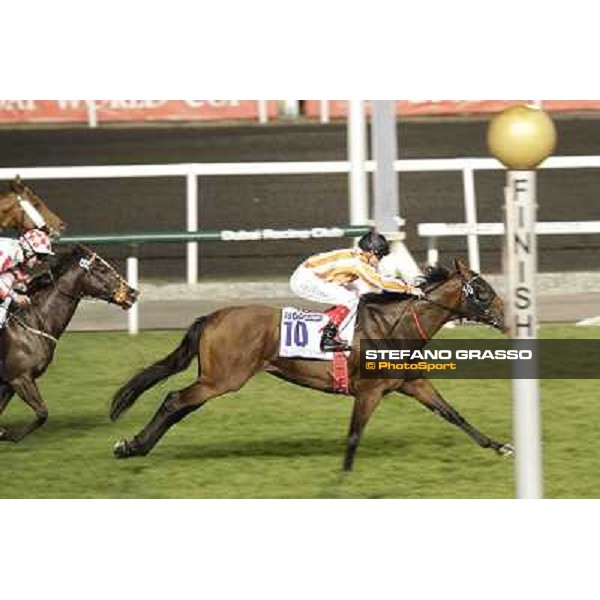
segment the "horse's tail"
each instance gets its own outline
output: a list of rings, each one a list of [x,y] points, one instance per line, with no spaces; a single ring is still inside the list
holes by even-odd
[[[130,408],[141,394],[163,380],[186,369],[198,352],[198,345],[201,334],[208,318],[207,315],[199,318],[191,325],[183,339],[177,348],[167,356],[139,372],[118,390],[113,397],[110,413],[110,418],[114,421],[125,411]]]

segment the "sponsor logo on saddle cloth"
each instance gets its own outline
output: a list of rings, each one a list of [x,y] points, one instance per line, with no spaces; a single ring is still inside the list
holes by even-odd
[[[333,352],[321,352],[320,343],[323,329],[329,320],[327,315],[321,312],[302,310],[291,307],[282,308],[279,356],[284,357],[307,358],[325,360],[331,360],[335,357]],[[356,310],[346,318],[339,328],[340,338],[350,345],[353,339],[356,316]]]

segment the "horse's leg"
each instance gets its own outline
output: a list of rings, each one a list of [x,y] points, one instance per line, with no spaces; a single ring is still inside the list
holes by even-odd
[[[458,427],[468,434],[477,444],[484,448],[491,448],[499,454],[507,456],[513,454],[514,450],[510,444],[498,442],[488,437],[479,431],[464,419],[441,395],[434,387],[429,380],[422,378],[421,379],[407,380],[401,385],[400,390],[403,394],[413,397],[430,410],[437,413],[449,422]]]
[[[212,383],[203,375],[193,384],[181,390],[169,393],[154,416],[146,426],[130,441],[124,440],[118,441],[114,448],[114,453],[117,458],[127,458],[133,456],[143,456],[149,453],[167,431],[175,424],[181,420],[188,414],[198,409],[209,400],[229,392],[239,389],[250,377],[254,373],[250,373],[245,377],[226,380],[219,384]]]
[[[14,395],[15,391],[9,384],[2,382],[0,385],[0,413],[1,415],[6,408],[11,399]]]
[[[381,390],[374,390],[362,391],[356,394],[348,434],[346,451],[343,466],[344,470],[348,471],[352,470],[355,456],[360,441],[361,435],[369,419],[379,404],[381,399]]]
[[[276,313],[270,309],[262,310],[263,328],[261,332],[261,321],[255,318],[247,311],[236,309],[224,310],[212,315],[201,336],[196,338],[199,342],[194,341],[186,352],[198,352],[199,364],[199,374],[195,382],[182,390],[169,393],[158,410],[148,424],[135,436],[130,440],[120,440],[114,447],[114,453],[117,458],[125,458],[148,454],[168,430],[176,423],[211,399],[241,388],[255,373],[264,368],[268,357],[274,354],[276,346],[274,331],[277,324]],[[182,352],[181,347],[174,352]]]
[[[48,412],[47,408],[44,404],[37,385],[34,380],[27,377],[22,377],[11,382],[11,386],[21,399],[25,401],[34,411],[36,416],[34,420],[29,423],[17,428],[9,429],[0,429],[0,441],[6,441],[19,442],[33,431],[43,425],[47,420],[48,416]]]

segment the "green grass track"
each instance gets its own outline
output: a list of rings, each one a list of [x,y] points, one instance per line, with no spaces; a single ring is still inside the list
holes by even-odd
[[[19,444],[0,443],[0,498],[466,498],[506,498],[514,496],[514,461],[477,447],[465,434],[405,396],[388,396],[372,419],[359,448],[354,473],[343,474],[341,468],[352,399],[315,392],[260,374],[238,393],[215,399],[174,427],[148,457],[119,461],[112,457],[112,446],[120,437],[131,437],[150,418],[168,391],[186,385],[194,375],[192,369],[152,389],[117,423],[109,422],[108,413],[112,393],[135,371],[168,353],[181,338],[183,332],[148,332],[133,338],[121,333],[69,333],[61,340],[55,361],[39,384],[51,414],[47,425]],[[600,425],[599,381],[548,380],[542,383],[545,484],[546,497],[600,498],[600,453],[597,448]],[[511,381],[498,380],[439,380],[435,383],[447,400],[483,432],[501,441],[511,440]],[[548,325],[541,330],[544,337],[598,337],[599,329]],[[20,399],[15,397],[0,419],[3,426],[30,420],[31,414]],[[445,337],[488,336],[490,329],[471,328],[445,331]]]

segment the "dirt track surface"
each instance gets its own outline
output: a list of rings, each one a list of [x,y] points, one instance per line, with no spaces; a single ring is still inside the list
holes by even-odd
[[[141,329],[185,329],[199,316],[210,313],[224,306],[244,304],[264,304],[281,307],[286,306],[310,306],[310,304],[296,298],[288,297],[258,298],[219,300],[200,299],[184,300],[141,300],[139,310]],[[600,293],[583,293],[581,294],[558,294],[542,295],[539,299],[539,322],[565,322],[572,323],[583,319],[600,316]],[[84,302],[76,314],[70,327],[70,331],[111,330],[121,330],[127,328],[127,314],[118,308],[97,302]]]

